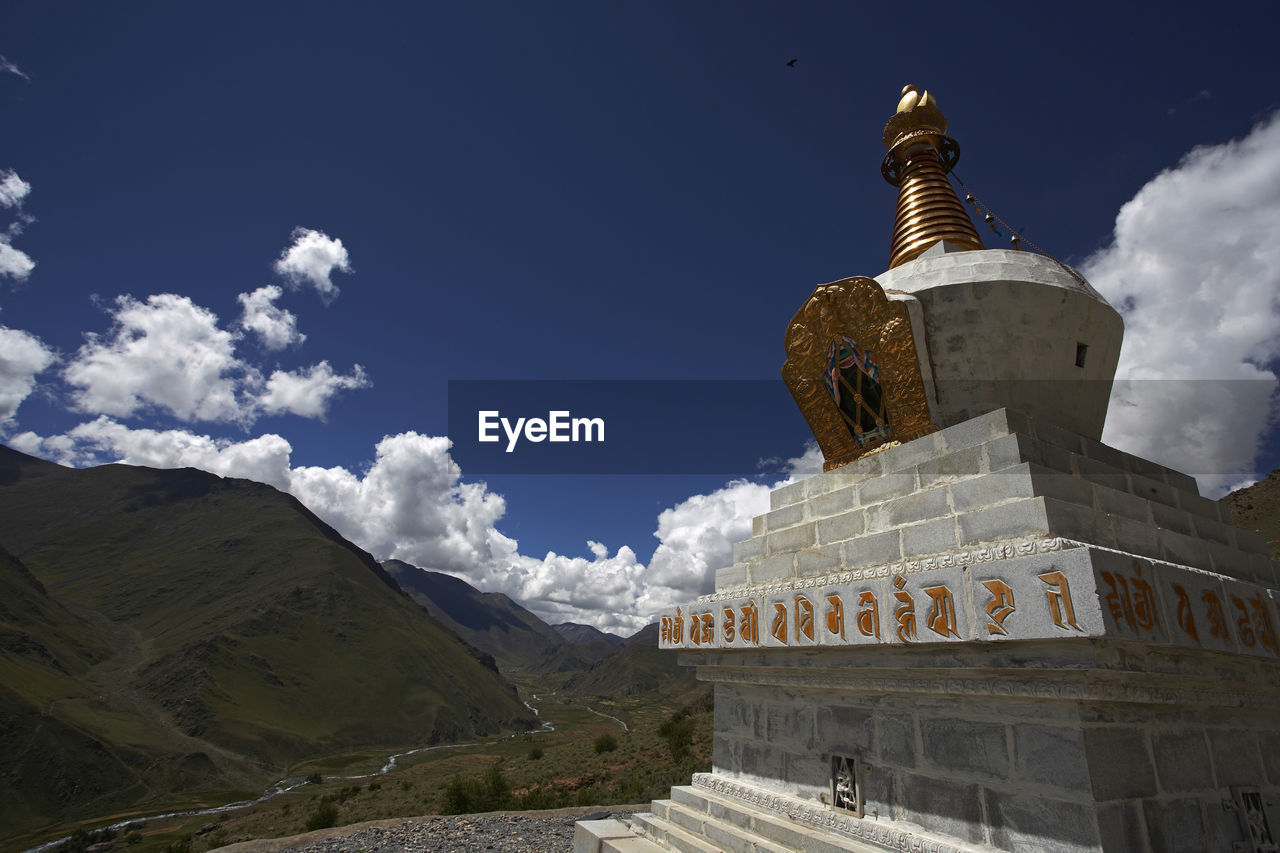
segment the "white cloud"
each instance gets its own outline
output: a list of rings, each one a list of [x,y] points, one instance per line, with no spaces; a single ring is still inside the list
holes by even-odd
[[[658,549],[647,567],[626,544],[612,552],[603,542],[587,541],[587,557],[548,553],[541,558],[520,554],[518,542],[497,530],[507,503],[483,483],[463,483],[460,467],[450,458],[450,439],[408,432],[383,438],[375,448],[375,461],[361,474],[342,467],[291,467],[289,442],[274,433],[236,442],[182,430],[133,429],[103,415],[62,435],[43,438],[27,432],[8,439],[12,447],[78,465],[115,461],[158,467],[195,467],[224,476],[248,477],[289,491],[326,522],[379,559],[396,558],[429,569],[451,573],[484,590],[507,593],[549,622],[575,621],[626,634],[644,626],[659,608],[711,591],[715,569],[732,564],[731,542],[750,536],[751,517],[767,510],[769,486],[737,480],[707,495],[695,495],[662,512],[657,521]],[[789,463],[792,472],[811,472],[817,447]]]
[[[0,174],[0,205],[7,208],[20,207],[23,201],[31,189],[31,185],[19,177],[14,170],[10,169]]]
[[[0,54],[0,72],[4,72],[11,73],[22,78],[29,83],[31,78],[16,65]]]
[[[32,392],[36,384],[35,377],[55,362],[55,355],[40,339],[27,332],[0,326],[0,425],[12,419],[19,406]]]
[[[334,270],[350,273],[351,269],[348,253],[339,238],[329,238],[324,232],[300,227],[292,231],[293,243],[284,250],[274,266],[274,270],[294,286],[309,284],[315,287],[324,302],[330,302],[339,294],[339,289],[331,280],[330,276]]]
[[[63,461],[79,463],[97,459],[97,453],[107,454],[108,460],[160,468],[193,467],[223,476],[245,478],[267,483],[283,490],[289,487],[291,445],[279,435],[265,434],[249,440],[236,442],[180,430],[131,429],[104,415],[95,420],[79,425],[67,434],[75,443],[69,459],[64,449]]]
[[[587,541],[592,558],[566,556],[550,553],[539,559],[495,549],[491,574],[497,575],[483,585],[488,586],[498,584],[497,588],[518,600],[550,624],[571,621],[628,634],[645,625],[649,619],[636,615],[637,606],[643,595],[645,566],[639,562],[631,547],[621,546],[612,557],[602,543]]]
[[[24,252],[13,247],[12,240],[21,234],[26,226],[32,222],[33,218],[22,211],[22,202],[30,192],[31,185],[19,177],[14,170],[10,169],[0,173],[0,206],[17,209],[17,219],[8,226],[0,235],[0,276],[8,276],[19,281],[26,280],[35,266],[34,260]]]
[[[35,264],[31,257],[24,252],[12,247],[8,241],[8,235],[0,233],[0,275],[6,275],[20,281],[25,280],[34,268]]]
[[[460,470],[448,453],[450,440],[409,432],[383,438],[377,445],[375,461],[361,477],[343,468],[300,467],[293,470],[291,491],[311,509],[346,536],[381,559],[394,557],[423,567],[453,573],[474,583],[487,577],[492,561],[490,543],[500,536],[493,527],[506,511],[503,497],[488,491],[483,483],[462,483]]]
[[[694,495],[659,514],[656,535],[661,542],[649,563],[646,579],[651,587],[660,587],[673,591],[681,601],[708,592],[713,587],[715,570],[732,564],[732,543],[750,538],[752,517],[768,512],[770,486],[738,479],[707,495]]]
[[[1177,166],[1155,177],[1118,213],[1113,244],[1093,255],[1082,266],[1082,272],[1125,315],[1125,339],[1104,438],[1122,449],[1197,475],[1204,493],[1216,496],[1238,482],[1256,477],[1255,460],[1266,433],[1276,422],[1276,376],[1272,368],[1280,355],[1280,114],[1275,114],[1241,140],[1194,149]]]
[[[352,374],[347,376],[335,374],[327,361],[322,361],[307,368],[289,372],[275,370],[267,380],[265,391],[258,400],[265,411],[272,414],[286,412],[306,417],[325,417],[329,402],[339,391],[368,387],[370,383],[362,366],[358,364],[354,365]]]
[[[219,327],[218,316],[184,296],[158,293],[141,302],[128,295],[117,297],[112,316],[114,327],[107,335],[90,334],[62,375],[72,387],[75,406],[88,413],[125,417],[157,409],[183,421],[205,421],[250,424],[263,413],[288,413],[306,417],[323,417],[331,400],[339,391],[367,387],[370,383],[361,365],[355,365],[350,375],[337,375],[327,361],[292,371],[275,370],[264,384],[259,369],[236,355],[237,335]],[[247,314],[265,304],[271,308],[271,287],[240,296]]]
[[[595,541],[586,542],[591,557],[572,557],[551,553],[540,559],[518,554],[518,543],[498,533],[490,539],[489,562],[466,579],[482,588],[506,592],[549,622],[574,621],[625,634],[645,626],[661,608],[687,602],[714,589],[715,570],[732,565],[732,544],[750,538],[753,517],[768,511],[770,490],[820,472],[823,459],[816,444],[811,443],[802,455],[787,461],[787,477],[771,485],[737,479],[710,493],[692,496],[659,513],[655,535],[660,542],[647,566],[639,562],[632,548],[624,545],[611,557],[607,546]]]
[[[281,350],[288,346],[302,343],[307,337],[297,329],[297,319],[294,314],[274,304],[284,293],[278,285],[267,285],[249,293],[241,293],[236,297],[242,306],[242,315],[239,321],[241,327],[258,335],[261,345],[270,350]]]
[[[238,390],[242,382],[254,380],[251,369],[234,355],[235,338],[231,333],[219,328],[216,315],[184,296],[173,294],[151,295],[144,304],[127,295],[118,296],[113,314],[114,328],[106,337],[91,333],[64,372],[64,379],[78,390],[72,392],[77,407],[86,412],[123,417],[153,407],[167,412],[181,420],[233,421],[244,422],[252,419],[252,411]]]

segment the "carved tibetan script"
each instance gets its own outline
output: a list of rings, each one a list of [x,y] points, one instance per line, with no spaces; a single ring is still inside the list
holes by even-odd
[[[872,581],[777,595],[764,595],[679,609],[660,618],[660,644],[667,648],[746,648],[772,646],[847,645],[886,643],[917,643],[1018,636],[1019,618],[1032,624],[1031,612],[1039,612],[1038,622],[1070,634],[1081,632],[1070,582],[1065,572],[1053,571],[1034,576],[1037,587],[1026,586],[1033,581],[1025,576],[1019,593],[1009,577],[992,577],[973,582],[973,593],[967,597],[962,580],[912,584],[901,574],[882,584]],[[1127,577],[1115,580],[1116,590],[1109,604],[1125,618],[1154,622],[1161,617],[1146,588]],[[1275,631],[1250,624],[1253,642],[1274,642]],[[1242,599],[1238,611],[1250,616],[1249,604]],[[1211,624],[1228,624],[1224,610]],[[966,606],[974,607],[974,614],[966,618]]]

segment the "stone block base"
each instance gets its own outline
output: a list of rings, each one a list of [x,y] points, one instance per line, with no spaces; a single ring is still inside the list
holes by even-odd
[[[634,822],[631,829],[673,850],[1135,851],[1276,850],[1280,826],[1280,578],[1261,537],[1233,527],[1224,506],[1199,495],[1194,479],[1068,431],[1001,409],[772,492],[770,512],[755,519],[752,539],[735,545],[735,565],[718,573],[715,592],[661,615],[661,643],[715,687],[714,770]],[[749,834],[749,844],[725,829],[725,822]]]
[[[716,685],[713,791],[803,812],[811,825],[823,814],[832,831],[875,845],[887,831],[931,839],[940,846],[921,849],[1092,851],[1228,850],[1249,838],[1243,818],[1251,796],[1272,828],[1280,824],[1280,684],[1274,664],[1218,653],[1168,651],[1138,643],[1082,640],[1007,643],[996,647],[897,648],[772,652],[749,660],[740,655],[699,656],[699,677]],[[854,808],[836,809],[833,762],[844,758],[855,776]]]

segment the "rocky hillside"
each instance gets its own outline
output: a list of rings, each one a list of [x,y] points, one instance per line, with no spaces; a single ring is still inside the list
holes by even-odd
[[[1252,486],[1232,492],[1222,499],[1230,506],[1234,525],[1238,527],[1259,533],[1269,540],[1272,560],[1280,560],[1280,470],[1276,470]]]

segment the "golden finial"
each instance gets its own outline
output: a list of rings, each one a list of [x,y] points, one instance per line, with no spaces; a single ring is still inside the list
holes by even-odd
[[[948,124],[932,94],[907,83],[896,110],[885,126],[883,141],[889,151],[882,165],[882,173],[888,182],[900,188],[891,247],[890,269],[914,259],[942,239],[965,250],[985,248],[946,175],[959,159],[959,145],[946,134]]]

